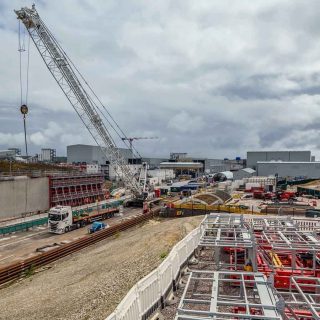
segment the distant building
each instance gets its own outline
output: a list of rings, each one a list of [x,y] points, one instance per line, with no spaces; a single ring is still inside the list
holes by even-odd
[[[277,175],[278,177],[285,178],[313,178],[317,179],[320,178],[320,162],[296,162],[276,161],[272,161],[264,162],[262,161],[257,163],[257,176],[268,176],[272,175],[273,176]]]
[[[241,160],[239,156],[235,159],[212,159],[204,157],[194,157],[190,156],[186,153],[171,153],[170,156],[169,162],[188,162],[201,163],[202,167],[200,171],[207,174],[212,173],[218,173],[224,171],[233,171],[241,169],[246,166],[246,160],[242,159]]]
[[[203,172],[203,163],[191,162],[162,162],[160,165],[160,169],[172,169],[177,176],[180,175],[190,175],[194,177],[199,175],[200,172]]]
[[[174,170],[172,169],[155,169],[153,170],[148,170],[148,176],[151,177],[156,177],[158,178],[160,183],[163,181],[167,180],[171,180],[175,178]]]
[[[286,162],[310,162],[311,160],[311,151],[251,151],[247,152],[247,167],[257,170],[257,162],[281,161]]]
[[[15,159],[16,155],[17,155],[15,150],[11,150],[7,149],[9,150],[0,150],[0,160],[6,160]]]
[[[158,169],[160,167],[160,163],[163,162],[165,162],[169,160],[165,158],[148,158],[144,157],[140,160],[142,160],[142,162],[146,162],[149,166],[149,169]]]
[[[56,157],[56,149],[47,148],[43,148],[42,150],[41,148],[41,155],[40,157],[41,161],[46,162],[54,162]]]
[[[87,164],[86,167],[86,173],[91,174],[100,173],[101,171],[101,165],[95,164]]]
[[[13,151],[15,151],[16,155],[21,155],[21,149],[19,148],[8,148],[8,150]]]
[[[101,150],[100,146],[92,145],[76,144],[78,145],[71,145],[67,146],[67,163],[77,163],[96,164],[105,165],[109,163],[109,160],[106,154],[103,150],[107,150],[104,148]],[[125,159],[127,163],[131,163],[131,159],[132,155],[130,149],[122,148],[117,148]]]
[[[241,180],[245,178],[251,177],[256,175],[256,171],[254,169],[250,168],[244,168],[237,171],[233,172],[233,176],[234,180]]]
[[[55,158],[55,162],[58,163],[67,163],[67,157],[65,156],[56,156]]]
[[[170,153],[170,161],[185,161],[183,160],[187,159],[187,153],[182,153],[178,152],[180,153]]]

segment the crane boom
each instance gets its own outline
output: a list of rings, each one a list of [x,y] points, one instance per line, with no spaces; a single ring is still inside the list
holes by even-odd
[[[122,177],[127,188],[131,190],[136,197],[140,197],[143,191],[134,174],[117,148],[106,126],[98,113],[99,109],[94,100],[84,88],[84,84],[87,84],[83,77],[79,78],[76,73],[77,70],[71,61],[42,20],[33,5],[31,9],[26,7],[14,11],[25,26],[31,38],[47,67],[91,135],[101,149],[106,155],[117,174]]]

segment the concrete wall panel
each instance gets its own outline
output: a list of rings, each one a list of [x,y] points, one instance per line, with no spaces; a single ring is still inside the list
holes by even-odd
[[[30,212],[43,211],[49,209],[49,190],[48,179],[47,177],[37,178],[19,177],[14,180],[8,181],[0,181],[0,218],[13,217],[20,216],[24,213]]]

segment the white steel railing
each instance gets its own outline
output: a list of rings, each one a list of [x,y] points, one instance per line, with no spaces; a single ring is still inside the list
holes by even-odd
[[[163,304],[165,299],[171,290],[175,290],[175,285],[180,275],[180,271],[195,250],[199,242],[202,231],[202,224],[191,232],[183,239],[173,247],[167,258],[154,270],[136,284],[131,289],[120,303],[112,314],[108,316],[105,320],[139,320],[147,317]]]

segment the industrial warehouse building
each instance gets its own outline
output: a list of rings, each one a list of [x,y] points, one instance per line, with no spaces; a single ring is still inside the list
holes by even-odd
[[[77,145],[71,145],[67,146],[67,163],[81,163],[94,164],[104,165],[108,163],[108,160],[105,154],[99,146],[93,145],[75,144]],[[118,148],[123,157],[128,161],[132,158],[132,154],[130,149],[122,148]]]
[[[247,152],[247,167],[251,168],[255,170],[257,169],[257,162],[283,161],[284,162],[310,162],[311,160],[311,151],[251,151]]]
[[[292,162],[278,161],[274,161],[264,162],[262,161],[257,163],[257,176],[263,176],[278,175],[279,177],[286,178],[316,178],[316,179],[320,178],[320,162]]]
[[[159,164],[169,162],[169,166],[173,163],[178,163],[182,158],[182,162],[189,162],[196,163],[195,167],[199,169],[199,172],[214,173],[231,170],[232,171],[238,170],[244,168],[245,164],[245,160],[239,158],[235,159],[212,159],[187,156],[187,153],[174,153],[170,154],[170,158],[163,158],[143,157],[140,159],[133,158],[131,150],[123,148],[117,148],[125,159],[126,159],[128,164],[141,164],[141,162],[146,162],[149,166],[150,169],[156,169],[161,167]],[[74,163],[97,164],[101,166],[104,166],[108,164],[108,160],[106,156],[99,146],[93,145],[76,144],[67,146],[67,163]],[[103,171],[108,170],[104,168]]]

